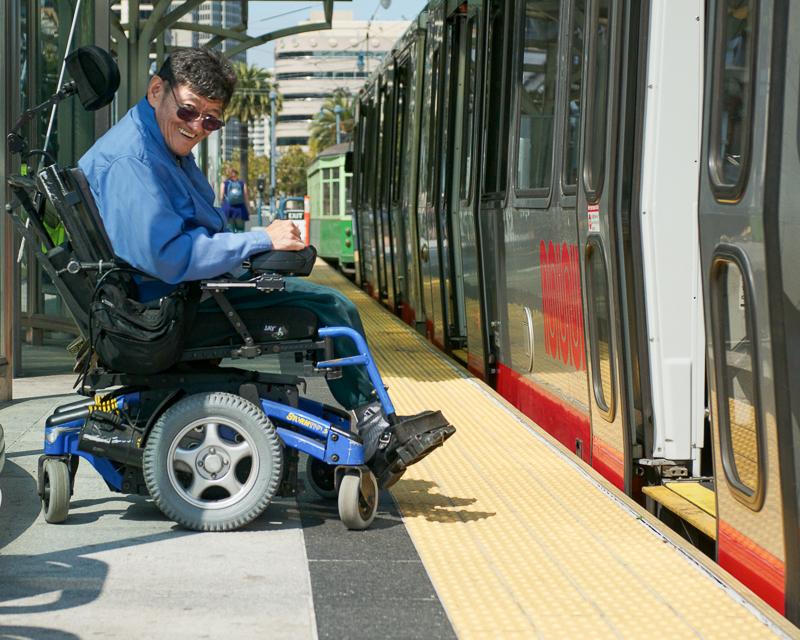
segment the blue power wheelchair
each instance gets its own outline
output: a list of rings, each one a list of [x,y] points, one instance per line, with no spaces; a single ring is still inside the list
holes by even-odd
[[[283,290],[286,276],[308,276],[316,256],[312,247],[300,252],[269,252],[249,259],[247,278],[222,278],[180,287],[175,293],[149,306],[134,301],[135,271],[115,258],[84,176],[77,168],[60,169],[45,150],[30,150],[19,131],[34,114],[75,93],[87,109],[97,109],[109,103],[119,84],[119,73],[108,53],[95,47],[82,47],[67,57],[66,64],[73,80],[46,102],[26,111],[7,138],[10,152],[21,155],[23,171],[8,178],[13,197],[8,213],[63,299],[81,334],[72,346],[76,356],[80,399],[57,408],[44,425],[45,446],[38,467],[38,488],[47,522],[56,523],[66,520],[80,458],[96,469],[111,491],[149,495],[167,517],[192,530],[230,531],[256,519],[276,495],[292,495],[297,491],[299,452],[307,454],[306,480],[320,496],[337,499],[340,518],[350,530],[369,528],[377,509],[379,488],[392,486],[408,467],[444,442],[455,430],[439,412],[429,411],[406,418],[398,418],[364,338],[350,327],[318,327],[312,313],[301,310],[275,308],[268,335],[252,331],[224,294],[242,287],[269,293]],[[288,353],[314,373],[334,378],[347,366],[365,366],[393,439],[392,447],[368,466],[352,413],[301,396],[302,377],[218,366],[222,359],[246,359]],[[199,295],[213,296],[240,338],[220,346],[182,349],[183,335],[190,330],[192,304]],[[353,341],[358,355],[336,359],[333,354],[333,339]],[[38,155],[44,158],[44,168],[33,178],[27,175],[27,162]],[[53,226],[63,225],[65,236],[54,241]]]

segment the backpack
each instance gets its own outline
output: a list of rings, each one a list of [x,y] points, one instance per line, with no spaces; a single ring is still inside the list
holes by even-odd
[[[243,182],[236,180],[238,181],[229,181],[226,193],[226,198],[229,204],[234,205],[239,205],[244,204]]]

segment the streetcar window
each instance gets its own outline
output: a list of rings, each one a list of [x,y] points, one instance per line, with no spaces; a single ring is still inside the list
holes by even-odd
[[[612,16],[611,0],[597,0],[590,28],[591,45],[589,56],[589,84],[587,94],[587,108],[586,147],[584,161],[584,188],[589,202],[597,202],[602,192],[604,179],[607,136],[607,121],[609,92]]]
[[[476,84],[478,33],[478,27],[477,18],[473,16],[467,23],[468,43],[467,43],[464,96],[465,102],[464,106],[462,139],[463,159],[461,166],[460,196],[463,200],[471,197],[471,177],[473,150],[473,133],[476,91]]]
[[[486,70],[488,76],[484,116],[485,124],[485,143],[484,184],[483,193],[488,194],[499,194],[505,190],[507,163],[507,143],[505,134],[510,102],[507,92],[507,83],[504,82],[507,53],[511,39],[506,34],[506,22],[507,12],[505,0],[488,0],[488,25],[489,31]]]
[[[565,138],[562,174],[563,187],[565,194],[574,194],[576,190],[578,175],[579,142],[581,111],[582,72],[583,68],[585,19],[586,0],[576,0],[573,4],[571,20],[570,45],[568,65],[568,81]]]
[[[607,272],[603,249],[599,237],[591,237],[587,246],[587,281],[588,287],[587,296],[589,315],[590,348],[592,363],[593,390],[596,404],[607,421],[612,422],[614,418],[614,406],[615,391],[612,349],[612,330]]]
[[[744,276],[746,260],[738,249],[733,249],[728,256],[718,250],[712,273],[712,311],[714,323],[713,333],[716,364],[716,400],[723,467],[727,480],[738,498],[756,510],[760,508],[764,490],[763,483],[764,470],[761,425],[758,362],[756,350],[757,340],[753,318],[752,290]]]
[[[719,3],[716,29],[711,136],[709,160],[713,188],[719,200],[736,200],[741,196],[746,181],[749,155],[753,90],[756,20],[755,0],[727,0]]]
[[[402,194],[403,160],[406,131],[408,92],[407,71],[406,65],[397,67],[396,95],[394,148],[392,187],[392,202],[399,202]]]
[[[344,215],[352,215],[352,174],[345,174],[345,190],[346,208],[344,212],[343,211]]]
[[[430,90],[431,94],[428,127],[428,153],[427,164],[425,168],[426,174],[426,178],[425,187],[427,195],[427,203],[432,204],[434,200],[434,195],[436,187],[435,182],[435,168],[439,155],[436,142],[436,127],[440,101],[439,82],[440,48],[438,48],[433,52],[432,63],[431,83]]]
[[[525,15],[523,21],[523,32],[524,42],[521,60],[518,144],[516,187],[523,191],[548,190],[551,182],[555,103],[558,72],[559,6],[548,0],[528,0],[525,5]]]

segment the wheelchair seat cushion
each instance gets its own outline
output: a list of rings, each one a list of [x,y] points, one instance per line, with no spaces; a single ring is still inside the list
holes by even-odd
[[[299,251],[269,251],[251,256],[249,260],[251,270],[256,273],[270,272],[285,275],[308,276],[313,268],[316,257],[316,249],[311,245]]]

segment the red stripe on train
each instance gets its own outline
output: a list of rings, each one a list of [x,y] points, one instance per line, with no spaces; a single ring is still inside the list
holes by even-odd
[[[593,435],[592,444],[592,467],[622,491],[624,492],[624,455],[611,447],[605,442]]]
[[[783,562],[726,522],[720,519],[718,537],[718,564],[735,576],[781,614],[785,614],[785,566]]]
[[[584,442],[583,457],[585,461],[591,460],[592,466],[602,475],[620,489],[624,491],[624,459],[622,455],[596,439],[592,440],[592,453],[589,459],[588,445],[591,435],[590,422],[588,417],[543,388],[505,365],[498,363],[497,384],[497,391],[516,407],[564,445],[571,452],[575,451],[576,438]]]

